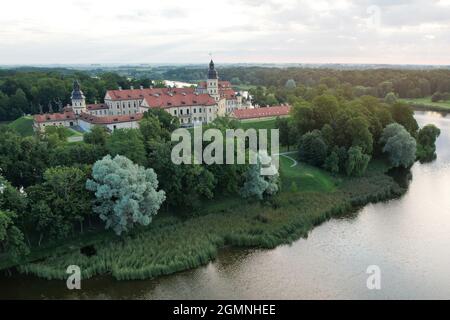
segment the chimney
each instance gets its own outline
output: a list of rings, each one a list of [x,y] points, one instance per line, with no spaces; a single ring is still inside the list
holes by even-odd
[[[122,87],[120,85],[118,88],[119,91],[122,91]]]
[[[141,84],[140,86],[140,90],[143,90],[144,88]]]
[[[130,89],[133,90],[134,90],[134,86],[130,86]]]

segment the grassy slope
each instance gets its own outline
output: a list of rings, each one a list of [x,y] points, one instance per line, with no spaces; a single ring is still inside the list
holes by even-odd
[[[68,128],[66,129],[68,133],[68,137],[77,136],[83,136],[83,133],[80,132],[72,129],[70,128]]]
[[[399,100],[410,104],[417,107],[426,107],[428,106],[433,108],[445,110],[449,110],[450,112],[450,101],[446,101],[434,102],[431,101],[431,97],[426,97],[426,98],[406,99],[399,99]]]
[[[26,116],[19,118],[8,124],[9,127],[15,129],[20,135],[25,136],[30,136],[34,134],[33,127],[33,117],[29,116]]]
[[[7,125],[11,128],[15,129],[20,135],[25,136],[31,136],[34,134],[33,127],[33,117],[31,116],[24,116],[6,124],[4,125]],[[82,136],[83,134],[70,128],[66,128],[67,134],[68,137],[77,136]]]
[[[304,163],[300,163],[292,168],[293,161],[283,156],[280,156],[280,161],[281,173],[283,177],[282,184],[284,190],[291,190],[292,185],[294,182],[298,189],[303,191],[326,192],[330,192],[335,191],[338,180],[332,177],[326,172],[317,168]],[[291,154],[290,157],[295,158],[297,157]]]

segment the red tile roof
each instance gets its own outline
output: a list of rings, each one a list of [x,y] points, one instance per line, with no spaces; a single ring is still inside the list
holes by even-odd
[[[219,81],[218,86],[219,86],[219,90],[222,89],[223,89],[231,88],[231,83],[228,81]],[[207,87],[207,83],[206,81],[202,81],[198,83],[198,88],[205,88]]]
[[[227,100],[231,100],[236,99],[236,95],[234,91],[235,90],[229,89],[225,89],[223,90],[219,90],[220,92],[221,97],[223,97],[227,99]]]
[[[250,109],[245,109],[237,110],[233,111],[234,116],[238,119],[244,119],[261,118],[268,117],[281,116],[288,115],[291,107],[289,106],[272,106],[274,107],[269,107]]]
[[[106,94],[114,101],[121,100],[142,100],[147,97],[151,96],[155,94],[159,94],[161,95],[166,94],[170,92],[176,95],[184,93],[189,94],[193,94],[195,89],[193,88],[145,88],[147,89],[142,89],[112,90],[108,90]]]
[[[189,106],[208,106],[215,105],[216,101],[212,97],[207,94],[182,93],[178,93],[170,95],[166,93],[167,94],[158,94],[147,96],[144,99],[147,105],[151,108],[165,108]]]
[[[102,124],[106,125],[109,124],[125,122],[138,121],[143,118],[143,114],[141,113],[130,115],[123,115],[101,116],[96,116],[85,113],[80,114],[80,120],[82,120],[92,124]]]
[[[108,109],[108,106],[105,104],[91,104],[86,106],[87,108],[87,110],[99,110]]]
[[[76,116],[74,112],[70,110],[66,110],[62,113],[58,113],[46,114],[40,114],[34,115],[34,121],[38,123],[41,123],[51,121],[61,121],[76,120]]]

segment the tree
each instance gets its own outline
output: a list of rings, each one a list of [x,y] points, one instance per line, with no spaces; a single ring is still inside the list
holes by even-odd
[[[177,209],[181,208],[191,210],[198,207],[204,199],[211,199],[214,195],[214,188],[217,182],[214,175],[202,165],[186,165],[182,164],[178,165],[174,164],[171,160],[171,156],[172,144],[168,142],[166,143],[155,143],[149,155],[149,164],[159,176],[164,177],[160,183],[162,189],[165,190],[167,199],[166,205]],[[231,167],[222,170],[221,173],[223,174],[228,171],[232,175],[226,177],[221,183],[225,182],[240,172],[230,172],[234,166],[222,166],[220,167]],[[227,186],[232,189],[233,187],[229,185]],[[218,167],[215,169],[221,171]]]
[[[6,252],[11,258],[15,260],[29,253],[29,249],[26,245],[24,241],[24,236],[21,230],[16,226],[14,220],[18,217],[15,213],[11,211],[4,211],[0,209],[0,252]]]
[[[16,110],[14,112],[18,117],[30,110],[29,109],[29,103],[25,94],[23,90],[19,88],[20,89],[17,89],[14,95],[10,96],[9,102],[11,109],[12,109]]]
[[[403,126],[412,136],[416,136],[417,131],[419,127],[418,126],[417,122],[414,117],[414,112],[411,107],[401,102],[397,102],[392,106],[391,111],[392,116],[394,121]]]
[[[314,119],[315,117],[317,127],[322,128],[326,124],[333,124],[335,120],[338,111],[339,103],[336,97],[332,95],[328,94],[324,94],[314,98],[313,103]]]
[[[160,122],[162,127],[170,133],[172,132],[180,126],[179,118],[173,116],[169,113],[163,109],[157,108],[152,108],[145,112],[144,114],[144,118],[151,116],[156,117],[159,121]]]
[[[352,118],[348,121],[346,127],[343,129],[351,142],[351,146],[355,146],[361,147],[363,153],[371,154],[373,150],[373,137],[369,129],[369,125],[365,118],[358,116],[359,117]]]
[[[326,159],[324,165],[324,169],[334,174],[340,173],[339,172],[339,159],[338,154],[334,151],[332,151],[328,157]]]
[[[382,150],[388,154],[390,162],[394,167],[402,166],[406,168],[410,166],[414,163],[416,156],[416,141],[405,128],[401,125],[397,123],[394,123],[387,126],[383,131],[382,135],[380,139],[380,143],[384,146]]]
[[[91,144],[97,146],[105,146],[108,137],[108,133],[105,127],[96,125],[91,128],[90,132],[85,133],[83,139],[85,143]]]
[[[443,100],[443,96],[441,92],[436,92],[432,95],[431,100],[433,102],[440,102],[438,101]]]
[[[44,171],[48,164],[48,157],[49,153],[47,143],[40,141],[34,137],[21,137],[13,130],[6,126],[0,128],[0,166],[3,176],[16,187],[24,186],[25,187],[35,183],[40,180]]]
[[[139,129],[144,139],[148,151],[150,146],[153,141],[166,141],[170,140],[170,134],[168,130],[164,128],[158,118],[152,114],[146,112],[144,116],[139,123]],[[163,111],[166,113],[168,112]]]
[[[288,89],[294,89],[296,87],[296,83],[295,80],[291,79],[290,79],[286,81],[285,87]]]
[[[440,134],[440,129],[432,124],[428,124],[421,129],[418,134],[417,143],[417,157],[421,162],[425,162],[433,160],[436,158],[436,148],[435,143],[437,138]]]
[[[348,176],[359,176],[363,175],[367,168],[369,162],[371,158],[369,155],[363,153],[362,148],[358,146],[349,148],[348,152],[346,172]]]
[[[113,156],[117,155],[121,155],[140,165],[144,165],[146,162],[146,155],[144,143],[142,133],[137,129],[116,129],[111,135],[107,141],[106,144],[107,151]]]
[[[92,164],[106,154],[106,150],[103,146],[85,143],[65,143],[51,150],[50,155],[50,166],[76,166],[84,164]]]
[[[300,138],[299,147],[299,156],[301,160],[315,166],[322,166],[325,160],[327,153],[327,146],[323,139],[321,134],[319,130],[315,130],[305,134]]]
[[[87,173],[80,168],[70,167],[56,167],[47,169],[44,173],[44,179],[43,183],[26,188],[29,200],[29,208],[33,222],[40,234],[39,245],[45,237],[52,239],[62,239],[68,237],[76,224],[80,227],[80,232],[83,232],[83,222],[91,214],[91,195],[85,188]]]
[[[279,102],[275,96],[275,95],[271,93],[272,94],[267,94],[265,98],[265,102],[264,105],[271,106],[278,105],[279,103]]]
[[[384,99],[384,101],[388,104],[392,105],[396,103],[397,101],[397,97],[394,92],[391,92],[387,93]]]
[[[94,212],[98,214],[102,220],[106,222],[106,228],[112,228],[118,236],[138,225],[148,226],[152,220],[152,216],[156,215],[161,205],[166,198],[164,190],[157,191],[158,187],[158,181],[157,176],[153,169],[147,169],[134,163],[126,157],[117,155],[113,159],[109,154],[102,159],[96,162],[93,167],[92,174],[93,179],[88,179],[86,183],[86,188],[95,193],[96,200],[94,204]]]
[[[289,147],[294,143],[295,132],[294,132],[292,123],[291,123],[290,119],[277,117],[275,125],[275,127],[279,129],[279,134],[280,144],[288,147],[288,151],[289,151]]]
[[[66,142],[69,136],[69,132],[68,131],[65,127],[61,126],[47,126],[45,129],[45,137],[44,137],[46,141],[50,142],[49,144],[53,147],[59,145],[60,145]]]
[[[315,129],[316,127],[316,121],[314,117],[314,113],[313,109],[309,106],[304,104],[297,104],[293,106],[291,113],[292,113],[293,124],[296,128],[299,135],[302,135],[306,133]]]
[[[321,132],[322,138],[329,148],[332,148],[334,145],[334,131],[332,127],[328,124],[326,124],[322,127]]]
[[[241,197],[249,199],[255,198],[262,201],[265,196],[271,196],[275,194],[279,191],[279,174],[277,170],[274,166],[270,164],[271,160],[269,156],[265,153],[260,152],[257,157],[257,163],[249,166],[249,168],[245,175],[245,181],[243,186],[241,189]],[[271,174],[267,175],[262,175],[261,169],[270,167]]]

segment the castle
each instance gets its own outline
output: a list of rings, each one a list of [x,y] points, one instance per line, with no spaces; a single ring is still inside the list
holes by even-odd
[[[213,62],[211,59],[206,81],[202,82],[195,88],[142,88],[136,89],[132,87],[129,89],[107,90],[103,104],[86,104],[86,99],[77,80],[74,82],[71,98],[72,104],[63,108],[58,112],[34,115],[34,131],[43,131],[49,126],[79,127],[84,131],[89,131],[95,125],[103,126],[111,131],[122,128],[138,128],[138,123],[145,112],[152,108],[161,108],[179,119],[182,126],[192,126],[202,123],[208,123],[220,116],[231,114],[234,110],[243,109],[249,106],[249,102],[243,103],[242,94],[234,92],[229,81],[220,81]]]

